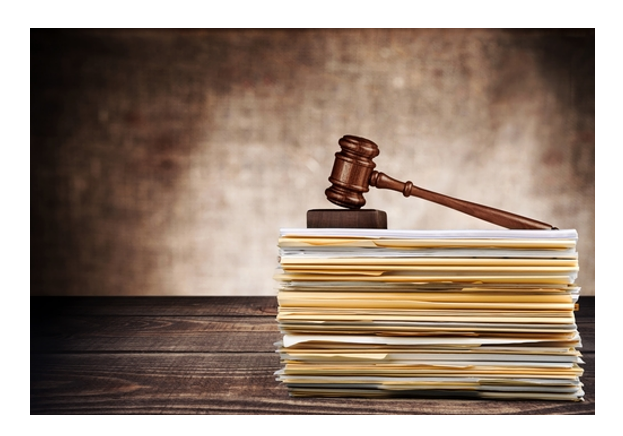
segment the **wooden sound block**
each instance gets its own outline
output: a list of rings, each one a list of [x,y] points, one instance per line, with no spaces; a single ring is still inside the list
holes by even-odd
[[[307,228],[360,228],[387,229],[387,217],[386,212],[372,209],[355,210],[339,209],[316,209],[307,211]]]

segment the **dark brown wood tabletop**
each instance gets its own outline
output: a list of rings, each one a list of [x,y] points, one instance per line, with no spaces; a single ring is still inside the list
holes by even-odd
[[[281,367],[274,343],[281,338],[276,324],[277,304],[275,297],[30,297],[30,414],[392,414],[479,414],[572,414],[595,415],[595,297],[582,297],[576,317],[583,344],[585,401],[580,402],[513,400],[509,401],[450,399],[360,399],[290,398],[285,387],[276,381],[273,373]]]

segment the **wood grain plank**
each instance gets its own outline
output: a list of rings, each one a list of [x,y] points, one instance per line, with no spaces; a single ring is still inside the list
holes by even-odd
[[[585,321],[581,320],[576,322],[581,338],[582,342],[582,346],[581,351],[585,353],[590,352],[595,353],[595,325],[594,321]]]
[[[38,296],[30,298],[30,305],[31,317],[39,317],[81,315],[95,316],[112,315],[125,315],[170,316],[174,315],[187,316],[205,316],[216,315],[239,316],[262,316],[273,317],[277,315],[277,297],[48,297]]]
[[[579,309],[576,313],[576,318],[582,319],[583,318],[593,319],[594,321],[595,315],[595,296],[580,296],[578,303]]]
[[[594,387],[594,373],[582,378],[586,385],[587,395],[585,402],[565,402],[525,400],[502,401],[453,399],[356,399],[290,398],[284,386],[275,381],[273,373],[280,367],[278,356],[273,353],[241,354],[109,354],[100,355],[86,354],[51,354],[34,356],[31,362],[31,414],[195,414],[397,414],[595,414]]]
[[[157,352],[269,352],[275,349],[274,343],[281,338],[275,319],[259,317],[149,317],[116,316],[84,317],[58,317],[54,322],[31,324],[31,352]]]

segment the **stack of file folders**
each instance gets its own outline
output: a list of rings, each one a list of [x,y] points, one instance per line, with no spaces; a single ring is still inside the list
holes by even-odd
[[[575,319],[580,288],[574,284],[578,273],[577,236],[576,230],[475,230],[411,231],[401,230],[311,228],[307,229],[281,229],[279,241],[279,266],[274,277],[278,286],[278,323],[282,336],[276,347],[281,359],[281,368],[275,374],[293,396],[371,397],[426,396],[520,399],[583,400],[581,342]]]

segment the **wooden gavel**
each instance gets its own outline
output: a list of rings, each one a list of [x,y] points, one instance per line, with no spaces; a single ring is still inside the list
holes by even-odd
[[[342,151],[335,153],[336,158],[329,181],[333,184],[325,192],[327,199],[336,205],[350,209],[360,209],[366,202],[363,193],[368,192],[370,185],[382,189],[387,189],[402,192],[405,197],[413,196],[437,203],[491,223],[511,229],[557,229],[551,225],[505,211],[451,197],[414,186],[410,181],[403,183],[375,170],[376,165],[372,159],[380,154],[378,146],[373,142],[364,138],[350,135],[346,135],[339,140]]]

